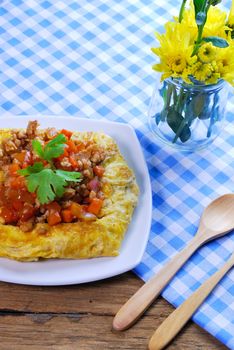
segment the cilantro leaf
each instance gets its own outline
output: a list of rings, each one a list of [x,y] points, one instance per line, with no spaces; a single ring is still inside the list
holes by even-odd
[[[37,197],[40,203],[44,204],[48,203],[52,201],[57,197],[61,197],[64,193],[65,189],[69,182],[77,182],[81,181],[81,174],[78,172],[72,172],[60,170],[53,170],[48,168],[44,168],[42,163],[38,162],[33,165],[26,168],[27,169],[19,170],[19,174],[26,176],[27,182],[27,187],[29,192],[36,192]]]
[[[36,162],[32,165],[34,166],[28,166],[27,168],[19,170],[18,171],[19,174],[25,176],[29,175],[33,173],[37,173],[44,169],[43,164],[42,162]]]
[[[34,150],[37,154],[39,157],[43,159],[44,157],[44,152],[42,146],[42,144],[37,140],[33,140],[32,142],[32,146]]]
[[[57,172],[55,173],[64,179],[64,180],[69,181],[74,181],[74,179],[78,179],[80,178],[80,174],[81,173],[77,172],[66,171],[58,169],[54,171]]]
[[[55,192],[53,190],[52,184],[54,180],[53,177],[53,171],[50,169],[45,169],[40,172],[36,174],[32,174],[28,176],[27,183],[29,192],[36,192],[37,196],[38,199],[41,204],[49,203],[49,202],[53,201],[56,196]]]
[[[65,189],[64,187],[68,185],[68,182],[77,182],[81,181],[80,177],[80,173],[74,172],[72,173],[64,171],[65,174],[61,175],[58,170],[44,169],[39,172],[30,174],[27,179],[27,183],[29,192],[36,192],[38,200],[42,204],[48,203],[52,201],[57,197],[61,197],[64,193]]]
[[[66,144],[65,144],[67,139],[66,139],[65,135],[61,134],[59,134],[45,146],[44,151],[44,159],[49,161],[50,160],[53,158],[56,158],[63,154],[64,150],[65,146],[66,148]]]
[[[50,162],[53,158],[56,158],[63,154],[64,150],[66,146],[66,139],[65,135],[61,134],[58,134],[55,138],[48,142],[43,149],[42,144],[37,140],[33,140],[32,145],[33,149],[39,157],[45,160]]]
[[[29,192],[36,192],[37,197],[40,203],[44,204],[48,203],[52,201],[57,197],[62,197],[64,193],[65,189],[69,182],[77,182],[81,181],[81,174],[78,172],[74,172],[66,171],[58,169],[44,168],[43,163],[41,162],[35,162],[35,164],[24,169],[19,170],[18,173],[26,177],[27,183],[27,187]],[[41,143],[37,140],[33,140],[32,145],[33,149],[40,158],[49,162],[51,167],[53,168],[52,159],[58,157],[63,154],[64,150],[66,146],[66,138],[64,134],[59,134],[52,140],[46,144],[44,148]]]

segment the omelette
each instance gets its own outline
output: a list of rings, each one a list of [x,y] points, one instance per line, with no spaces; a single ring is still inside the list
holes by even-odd
[[[54,128],[40,129],[37,121],[30,121],[26,129],[0,129],[0,256],[21,261],[34,261],[53,258],[72,259],[89,258],[109,256],[117,256],[123,239],[133,215],[134,209],[137,203],[139,191],[133,170],[130,169],[120,152],[116,143],[110,136],[100,132],[74,132],[67,130],[58,130]]]

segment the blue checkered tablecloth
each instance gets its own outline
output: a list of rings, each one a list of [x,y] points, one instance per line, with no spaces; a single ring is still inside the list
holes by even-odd
[[[178,13],[179,0],[163,2],[148,0],[68,0],[64,1],[40,0],[0,0],[0,112],[6,114],[64,114],[90,118],[126,122],[135,128],[147,161],[152,181],[153,199],[153,219],[149,242],[141,264],[134,271],[145,281],[156,272],[179,250],[190,240],[196,231],[202,210],[214,197],[234,190],[234,130],[232,109],[234,105],[234,95],[230,96],[228,107],[228,122],[224,131],[209,149],[195,154],[180,154],[158,143],[148,129],[147,112],[155,81],[155,74],[151,68],[154,58],[150,51],[150,46],[155,46],[154,31],[162,31],[165,21]],[[202,247],[178,273],[163,293],[164,297],[176,307],[191,294],[197,287],[220,267],[234,249],[234,235],[230,234]],[[234,271],[231,270],[195,315],[194,321],[218,338],[231,349],[234,349]],[[231,1],[226,1],[224,5],[229,6]]]

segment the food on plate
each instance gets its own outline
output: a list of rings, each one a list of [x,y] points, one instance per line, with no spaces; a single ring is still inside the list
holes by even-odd
[[[54,128],[40,129],[37,121],[30,121],[26,129],[0,129],[0,256],[23,261],[33,261],[42,258],[86,258],[117,255],[122,241],[137,202],[138,194],[138,188],[133,171],[128,166],[113,139],[101,132],[74,132],[64,129],[59,131]]]

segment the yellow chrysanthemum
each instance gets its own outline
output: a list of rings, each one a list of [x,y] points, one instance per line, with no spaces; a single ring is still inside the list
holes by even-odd
[[[198,52],[198,56],[200,60],[204,63],[209,63],[215,59],[216,55],[216,53],[217,49],[211,44],[213,43],[204,43],[200,48]]]
[[[234,0],[232,0],[232,3],[228,19],[228,24],[232,27],[234,27]]]
[[[165,26],[165,34],[155,34],[160,44],[158,48],[151,49],[159,58],[159,62],[152,67],[163,74],[161,78],[163,80],[169,77],[182,78],[186,83],[191,84],[196,80],[206,84],[213,84],[217,83],[219,79],[223,79],[234,85],[234,41],[232,37],[234,26],[234,0],[233,0],[228,22],[227,21],[227,14],[216,7],[212,5],[209,9],[206,23],[202,35],[203,38],[210,36],[218,36],[226,39],[229,44],[228,48],[220,48],[216,47],[210,42],[203,42],[198,50],[194,50],[195,45],[198,35],[198,30],[195,18],[195,13],[193,3],[191,0],[190,8],[185,10],[181,24],[175,17],[175,22],[168,22]],[[193,52],[197,53],[191,58]]]
[[[209,63],[205,64],[201,62],[197,62],[192,68],[192,74],[196,80],[200,81],[201,82],[206,82],[206,80],[210,78],[213,72],[213,67],[211,63]]]
[[[228,48],[218,50],[217,59],[216,58],[217,69],[220,74],[221,78],[225,79],[226,80],[233,85],[234,85],[234,43],[232,42]]]
[[[176,77],[181,76],[182,72],[187,66],[192,64],[196,61],[196,57],[191,57],[193,49],[193,44],[191,44],[191,40],[190,33],[184,30],[184,26],[179,23],[172,22],[168,22],[165,27],[166,27],[166,32],[163,34],[155,34],[161,46],[157,48],[152,48],[153,53],[155,53],[160,59],[160,63],[153,66],[153,69],[160,72],[164,72],[162,80],[169,76]]]
[[[227,16],[226,12],[222,11],[218,8],[213,6],[211,6],[208,12],[207,20],[204,29],[203,33],[203,37],[212,36],[219,36],[225,38],[227,37],[226,31],[228,28],[226,25],[227,20]],[[191,2],[190,8],[185,10],[182,22],[183,23],[187,26],[188,30],[193,33],[194,36],[198,35],[197,34],[197,25],[195,19],[195,13],[193,4]]]
[[[211,74],[210,78],[207,79],[205,83],[208,84],[216,84],[220,78],[220,76],[221,78],[220,73],[212,73],[212,76]]]
[[[187,83],[187,84],[191,84],[192,83],[190,78],[192,75],[192,71],[193,71],[192,67],[194,66],[188,66],[183,72],[181,78],[182,76],[183,81]]]

